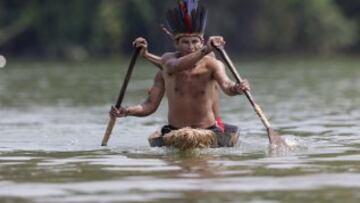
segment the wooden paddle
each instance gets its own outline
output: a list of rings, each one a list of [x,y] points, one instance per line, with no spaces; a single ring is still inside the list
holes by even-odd
[[[125,94],[127,87],[133,71],[136,61],[142,48],[136,48],[132,56],[130,64],[126,74],[125,79],[122,85],[117,101],[115,106],[117,109],[120,108]],[[111,134],[116,121],[116,117],[110,116],[110,119],[107,126],[104,137],[103,138],[101,146],[107,146],[107,144]]]
[[[249,91],[245,91],[244,93],[248,99],[257,114],[260,118],[267,130],[269,141],[271,145],[282,146],[287,146],[286,142],[273,130],[268,120],[258,104],[257,104]],[[222,58],[225,62],[229,68],[238,83],[242,83],[244,81],[243,80],[237,71],[234,65],[225,50],[223,46],[218,47],[214,46],[216,49],[220,54]]]

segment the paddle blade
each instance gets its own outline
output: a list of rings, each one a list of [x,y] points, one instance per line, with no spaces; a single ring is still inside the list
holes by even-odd
[[[105,133],[105,134],[102,141],[101,146],[107,146],[108,141],[111,135],[113,129],[116,122],[116,118],[114,117],[110,117],[110,119],[107,126]]]
[[[285,140],[281,138],[277,132],[271,128],[269,128],[267,129],[269,140],[271,145],[274,146],[278,147],[281,146],[288,147],[288,145],[285,141]]]

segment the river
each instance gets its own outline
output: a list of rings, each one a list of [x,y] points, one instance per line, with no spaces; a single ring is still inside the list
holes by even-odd
[[[150,117],[118,119],[107,148],[100,145],[108,119],[107,112],[116,98],[129,60],[92,61],[80,63],[72,62],[36,61],[9,59],[6,67],[0,69],[0,203],[55,202],[187,202],[192,203],[229,202],[264,203],[343,202],[356,203],[360,201],[360,60],[355,58],[267,58],[259,60],[240,58],[236,64],[239,72],[251,82],[253,95],[269,117],[273,126],[285,139],[292,146],[290,150],[270,150],[263,126],[247,101],[245,97],[228,97],[222,94],[221,109],[223,120],[241,127],[240,142],[233,148],[196,150],[188,152],[181,152],[171,149],[149,147],[146,137],[166,123],[166,99],[156,113]],[[136,67],[125,98],[125,105],[137,104],[144,100],[157,69],[140,61]]]

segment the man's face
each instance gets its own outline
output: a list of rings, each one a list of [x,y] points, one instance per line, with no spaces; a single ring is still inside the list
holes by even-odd
[[[175,44],[177,51],[178,51],[184,55],[190,54],[202,48],[203,46],[203,41],[200,37],[194,36],[188,36],[190,37],[184,36],[186,37],[181,37],[181,38],[177,40],[176,45]]]

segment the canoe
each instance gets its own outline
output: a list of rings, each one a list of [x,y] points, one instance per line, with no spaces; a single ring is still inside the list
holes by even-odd
[[[177,130],[172,131],[162,136],[161,132],[157,131],[150,135],[148,139],[149,143],[151,147],[169,147],[176,148],[180,150],[186,150],[198,148],[208,148],[229,147],[233,147],[237,143],[239,136],[239,132],[238,127],[228,124],[224,124],[224,132],[220,131],[213,131],[209,130],[188,128],[184,128]]]

